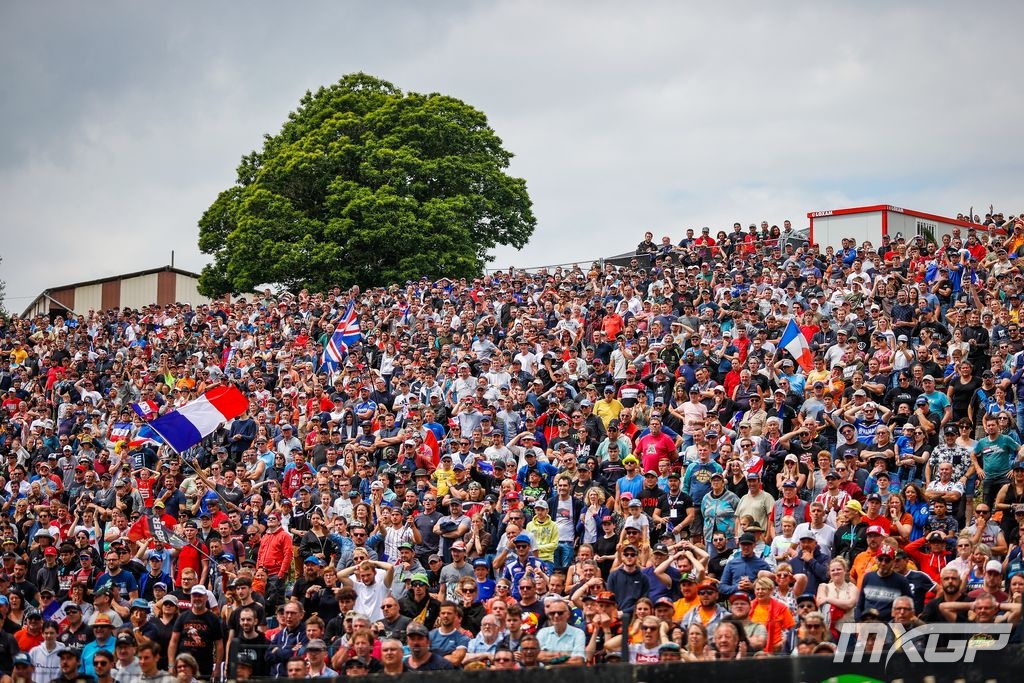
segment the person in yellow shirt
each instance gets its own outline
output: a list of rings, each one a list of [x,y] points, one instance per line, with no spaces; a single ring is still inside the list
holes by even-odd
[[[593,412],[603,422],[606,429],[611,421],[617,418],[624,407],[622,403],[615,397],[615,387],[610,385],[605,387],[603,394],[603,398],[595,402],[594,401]]]
[[[438,498],[441,499],[448,494],[450,486],[456,482],[456,476],[453,467],[451,454],[446,453],[440,456],[440,464],[430,477],[433,481],[435,486]]]
[[[10,353],[10,362],[12,366],[19,366],[24,365],[28,356],[28,352],[20,341],[16,340],[13,343],[13,347]]]
[[[526,526],[527,531],[534,537],[534,549],[538,558],[549,563],[554,563],[554,555],[559,542],[559,534],[558,527],[550,516],[548,503],[543,500],[539,500],[534,503],[534,517]]]

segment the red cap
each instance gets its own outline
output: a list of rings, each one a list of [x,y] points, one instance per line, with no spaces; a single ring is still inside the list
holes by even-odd
[[[867,528],[866,533],[869,534],[877,534],[883,536],[889,536],[882,527],[878,525],[872,525]]]
[[[877,556],[883,556],[894,557],[895,551],[893,547],[889,545],[883,544],[878,553]]]
[[[44,556],[56,556],[58,553],[56,547],[52,546],[48,546],[44,551]]]

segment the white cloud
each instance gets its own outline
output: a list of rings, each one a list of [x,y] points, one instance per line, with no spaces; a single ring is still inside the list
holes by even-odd
[[[823,4],[539,3],[506,1],[491,3],[408,3],[376,8],[357,4],[179,3],[172,10],[127,4],[8,5],[0,17],[0,112],[0,234],[9,296],[29,296],[53,284],[164,264],[174,248],[179,266],[199,271],[206,259],[196,250],[197,219],[219,191],[231,184],[238,161],[278,127],[303,92],[364,69],[407,90],[448,92],[482,109],[515,157],[512,172],[527,178],[540,226],[523,252],[501,248],[495,265],[525,265],[582,260],[626,250],[648,229],[678,237],[687,226],[727,227],[733,220],[805,223],[806,211],[883,201],[946,215],[991,202],[1011,213],[1024,207],[1021,136],[1016,135],[1021,60],[1012,42],[996,33],[999,27],[1020,25],[1024,10],[1008,3],[982,12],[957,4]]]

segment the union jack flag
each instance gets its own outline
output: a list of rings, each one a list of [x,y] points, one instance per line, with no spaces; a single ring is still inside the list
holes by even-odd
[[[335,330],[324,349],[322,360],[322,368],[326,367],[330,372],[334,372],[344,360],[347,355],[348,348],[362,339],[359,323],[354,308],[354,304],[351,302],[337,324]]]

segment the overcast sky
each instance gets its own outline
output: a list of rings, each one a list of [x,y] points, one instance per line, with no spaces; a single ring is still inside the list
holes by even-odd
[[[231,185],[239,158],[259,146],[263,133],[275,132],[304,92],[363,70],[408,91],[449,93],[483,110],[515,159],[511,171],[527,180],[539,227],[523,251],[499,250],[495,265],[531,266],[590,259],[631,249],[646,229],[678,239],[686,227],[728,227],[734,221],[806,224],[808,211],[885,202],[946,215],[994,204],[1008,214],[1024,209],[1021,53],[1011,38],[1024,19],[1022,3],[860,2],[837,3],[515,2],[16,2],[0,5],[0,278],[7,280],[7,308],[19,311],[45,287],[167,264],[174,249],[178,267],[199,271],[207,260],[197,249],[197,220],[221,190]]]

